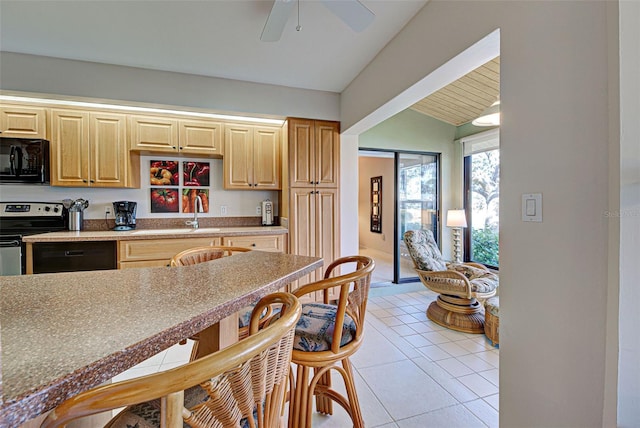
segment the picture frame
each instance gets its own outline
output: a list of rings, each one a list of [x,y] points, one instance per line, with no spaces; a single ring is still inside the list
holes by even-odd
[[[371,177],[371,199],[370,197],[371,204],[370,231],[374,233],[382,233],[382,176]]]

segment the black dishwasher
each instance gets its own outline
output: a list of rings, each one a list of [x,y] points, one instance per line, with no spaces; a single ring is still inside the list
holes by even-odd
[[[117,269],[116,248],[116,241],[84,241],[82,242],[42,242],[33,244],[33,274],[44,273],[68,272]]]

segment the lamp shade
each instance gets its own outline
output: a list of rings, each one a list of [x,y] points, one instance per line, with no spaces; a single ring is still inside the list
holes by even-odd
[[[448,210],[447,214],[446,227],[459,227],[466,228],[467,226],[465,211],[463,210]]]
[[[483,111],[479,117],[472,121],[473,126],[495,126],[500,125],[500,100],[497,100],[489,107]]]

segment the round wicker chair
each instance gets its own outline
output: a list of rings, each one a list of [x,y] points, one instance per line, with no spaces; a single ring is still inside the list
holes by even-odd
[[[478,334],[484,333],[484,307],[477,299],[486,299],[495,295],[498,287],[498,276],[489,271],[485,266],[477,263],[446,263],[443,259],[439,249],[430,230],[409,230],[404,235],[404,241],[414,263],[415,269],[422,283],[429,289],[439,294],[437,300],[431,303],[426,312],[427,317],[434,322],[445,327],[462,332]]]
[[[141,428],[156,427],[183,428],[183,421],[186,426],[202,428],[225,427],[255,427],[274,428],[280,426],[281,411],[286,391],[295,327],[301,313],[301,305],[295,297],[288,293],[275,293],[264,297],[258,302],[251,318],[249,337],[224,349],[174,369],[138,378],[97,387],[82,393],[64,402],[52,411],[40,426],[46,428],[63,426],[72,420],[113,409],[128,406],[107,424],[107,428],[137,427]],[[260,330],[260,313],[270,304],[282,304],[282,310],[279,318]]]

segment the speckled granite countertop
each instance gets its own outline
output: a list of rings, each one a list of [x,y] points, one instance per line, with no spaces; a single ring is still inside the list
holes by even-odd
[[[0,277],[0,328],[1,340],[0,379],[0,427],[13,427],[46,411],[71,396],[105,381],[161,351],[232,314],[263,296],[322,266],[322,260],[318,258],[254,251],[192,266],[173,268],[167,267]]]
[[[163,229],[138,229],[130,231],[75,231],[55,232],[26,236],[22,237],[24,242],[55,242],[78,241],[98,241],[131,240],[168,238],[209,237],[217,237],[242,236],[286,234],[288,232],[287,228],[280,226],[250,226],[246,227],[234,227],[204,228],[194,229],[185,227],[181,228]]]

